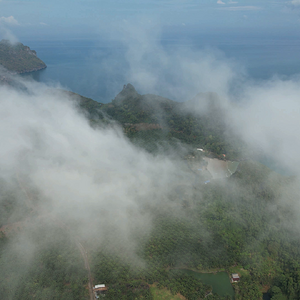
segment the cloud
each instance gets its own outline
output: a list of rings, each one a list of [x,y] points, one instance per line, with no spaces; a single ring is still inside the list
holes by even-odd
[[[11,25],[16,26],[20,25],[18,21],[12,16],[8,16],[10,17],[0,17],[0,22],[7,25]]]
[[[43,22],[38,23],[43,26],[47,26],[49,25]]]
[[[300,146],[300,140],[294,133],[293,129],[300,127],[300,117],[299,119],[300,105],[298,100],[300,93],[300,77],[288,80],[282,80],[279,78],[275,78],[263,83],[255,84],[248,84],[244,87],[243,106],[234,112],[240,114],[232,119],[236,121],[236,129],[247,142],[266,153],[276,161],[279,162],[293,173],[300,175],[300,159],[297,153]]]
[[[217,4],[221,4],[224,5],[225,4],[222,0],[218,0],[217,3]]]
[[[235,6],[233,7],[228,7],[218,8],[218,9],[230,11],[255,11],[262,10],[262,7],[256,6]]]
[[[230,0],[228,3],[229,4],[237,4],[239,2]]]
[[[12,16],[8,17],[0,17],[0,32],[3,38],[8,40],[13,44],[17,43],[18,41],[17,37],[14,35],[8,27],[13,26],[18,26],[20,25],[18,21]]]
[[[212,48],[203,49],[199,51],[194,51],[185,47],[175,47],[170,51],[157,42],[160,38],[160,31],[155,27],[139,25],[129,23],[122,26],[122,30],[120,36],[123,46],[126,50],[125,56],[128,66],[124,71],[126,81],[131,83],[142,93],[152,93],[167,97],[179,101],[183,101],[191,98],[200,91],[207,92],[217,89],[220,94],[225,95],[230,85],[241,78],[243,71],[240,66],[225,58],[222,52]],[[112,72],[112,63],[106,67]],[[121,67],[116,64],[115,68]],[[118,72],[116,69],[113,73]]]
[[[143,265],[143,261],[138,257],[137,252],[140,237],[147,237],[152,225],[152,215],[145,208],[164,210],[172,214],[179,214],[183,212],[182,206],[175,203],[172,194],[182,182],[182,177],[187,182],[194,182],[185,168],[186,165],[162,155],[154,156],[133,145],[124,135],[121,129],[112,125],[104,128],[92,128],[83,115],[78,112],[76,100],[57,90],[39,83],[25,81],[20,79],[27,91],[18,91],[5,87],[0,87],[0,134],[1,138],[0,159],[1,178],[15,185],[15,190],[20,190],[15,178],[20,178],[38,198],[37,203],[38,213],[42,212],[44,219],[60,218],[71,225],[77,236],[92,240],[98,246],[105,245],[111,251],[118,251],[129,259],[132,265]],[[233,129],[250,147],[262,149],[266,154],[300,175],[300,138],[294,131],[300,127],[300,77],[287,80],[276,78],[261,82],[254,82],[246,78],[241,68],[214,49],[207,49],[200,51],[173,47],[170,53],[158,43],[159,32],[152,28],[146,30],[140,27],[125,27],[122,33],[122,43],[126,46],[127,68],[127,78],[140,88],[150,92],[167,92],[184,100],[200,92],[213,92],[218,93],[223,105],[227,108],[227,120]],[[232,93],[232,86],[239,88],[239,93]],[[200,109],[195,113],[202,114]],[[239,219],[238,213],[234,218]],[[21,200],[25,202],[23,194]]]
[[[159,44],[159,32],[150,28],[123,27],[122,37],[124,46],[127,50],[126,55],[128,67],[126,77],[141,93],[154,93],[181,101],[190,99],[200,92],[214,92],[218,94],[225,106],[229,105],[229,109],[235,113],[230,116],[236,131],[250,145],[256,148],[260,147],[270,156],[292,171],[300,173],[300,162],[297,152],[300,147],[300,139],[294,136],[292,128],[300,127],[299,109],[296,98],[300,96],[300,81],[298,77],[288,80],[283,80],[274,78],[264,82],[253,83],[247,76],[244,67],[228,59],[219,50],[208,48],[196,51],[188,48],[172,47],[172,51],[168,51]],[[229,104],[232,102],[249,103],[249,105],[237,110]],[[238,89],[239,93],[238,100],[232,92]]]
[[[19,42],[18,38],[7,28],[3,26],[0,26],[0,32],[3,38],[10,41],[11,44],[17,44],[15,43]]]
[[[86,238],[98,235],[98,246],[102,243],[108,230],[114,238],[113,244],[131,255],[132,263],[142,263],[135,254],[136,238],[146,235],[151,228],[151,214],[143,212],[143,206],[154,207],[159,204],[162,209],[176,208],[170,198],[181,175],[188,179],[190,175],[184,171],[185,167],[181,164],[162,155],[154,156],[133,145],[124,135],[120,128],[112,126],[96,129],[91,128],[85,116],[79,113],[76,107],[76,100],[59,91],[37,83],[21,82],[27,89],[26,93],[0,86],[1,97],[0,102],[0,135],[4,145],[0,150],[0,163],[0,178],[12,183],[16,175],[40,197],[39,212],[47,211],[49,218],[63,216],[64,222],[76,223],[78,227],[77,234]]]
[[[292,5],[296,6],[300,6],[300,0],[294,0],[290,2]]]

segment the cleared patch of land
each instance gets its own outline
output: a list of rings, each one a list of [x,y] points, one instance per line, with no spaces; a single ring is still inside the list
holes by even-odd
[[[213,158],[212,158],[204,157],[206,158],[202,158],[207,162],[207,169],[210,173],[211,175],[214,179],[218,178],[222,178],[229,177],[236,171],[239,164],[238,162],[226,161]]]

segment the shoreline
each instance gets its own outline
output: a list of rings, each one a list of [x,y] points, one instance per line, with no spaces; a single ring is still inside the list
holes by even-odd
[[[47,66],[39,68],[37,68],[30,70],[23,71],[19,72],[13,71],[9,71],[12,72],[14,74],[25,74],[34,72],[42,70],[47,68]]]

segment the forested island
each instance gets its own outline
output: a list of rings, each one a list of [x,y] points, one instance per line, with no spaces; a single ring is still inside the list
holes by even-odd
[[[4,39],[0,41],[0,64],[9,71],[17,73],[24,73],[36,71],[43,69],[47,67],[45,63],[40,59],[38,58],[35,50],[31,50],[28,46],[26,46],[21,43],[12,44],[10,41]]]
[[[108,218],[111,212],[95,206],[95,210],[100,209],[97,217],[107,229],[101,237],[83,233],[79,239],[80,222],[64,220],[64,215],[49,215],[47,211],[39,209],[47,199],[31,184],[30,180],[17,171],[11,183],[0,179],[0,294],[2,299],[89,299],[89,284],[106,284],[107,290],[97,296],[104,299],[189,299],[251,300],[267,298],[275,300],[300,299],[300,239],[293,223],[297,221],[297,214],[293,208],[284,204],[283,199],[292,203],[298,198],[298,179],[294,177],[285,177],[254,160],[248,147],[232,130],[218,96],[214,93],[200,94],[190,101],[180,103],[155,95],[140,95],[131,84],[127,84],[111,103],[103,104],[70,92],[58,90],[48,90],[47,93],[69,98],[80,114],[87,118],[92,131],[116,127],[121,129],[127,140],[136,148],[146,152],[155,160],[165,157],[175,162],[180,168],[171,187],[162,197],[157,193],[144,195],[138,202],[138,212],[133,209],[124,209],[130,217],[127,226],[134,232],[133,245],[126,245],[117,228],[111,225]],[[238,273],[240,281],[232,284],[234,294],[218,294],[211,286],[192,274],[226,272],[229,279],[233,273]],[[224,162],[234,161],[239,163],[237,170],[220,179],[213,179],[208,182],[203,170],[209,171],[205,158],[215,158]],[[146,220],[151,219],[152,226],[142,234],[131,227],[139,212]],[[107,182],[117,180],[119,170],[109,168],[109,163],[101,180]],[[15,246],[25,238],[26,247],[17,253]],[[203,115],[193,113],[199,105],[205,107]],[[29,260],[27,254],[31,248],[35,249]],[[98,226],[96,218],[88,221]],[[135,194],[140,187],[135,187],[131,192]],[[60,165],[61,161],[58,157],[54,164]],[[101,247],[97,244],[96,239],[101,239]],[[79,129],[77,139],[81,139]],[[131,177],[126,172],[124,178]],[[95,182],[101,181],[95,177]]]

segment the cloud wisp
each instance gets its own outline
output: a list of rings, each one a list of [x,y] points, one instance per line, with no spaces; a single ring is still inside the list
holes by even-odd
[[[224,7],[218,8],[218,9],[230,11],[258,11],[263,9],[262,7],[256,6],[232,6],[230,7]]]
[[[12,16],[6,17],[1,16],[3,17],[0,17],[0,22],[4,24],[12,26],[17,26],[21,24]]]
[[[49,216],[58,217],[68,223],[75,223],[76,235],[91,239],[94,234],[99,237],[97,241],[98,245],[102,243],[107,231],[112,231],[116,233],[114,240],[115,247],[121,247],[134,258],[136,237],[147,234],[151,228],[151,215],[142,211],[144,206],[154,206],[158,203],[162,206],[171,207],[172,203],[167,199],[183,173],[181,164],[162,156],[153,156],[130,143],[123,134],[120,128],[92,129],[84,116],[77,111],[76,102],[60,92],[39,84],[23,82],[27,89],[27,93],[15,91],[5,87],[1,87],[0,112],[1,118],[0,135],[4,145],[0,151],[1,162],[0,166],[2,179],[10,183],[17,176],[38,193],[41,201],[38,205],[38,211]]]
[[[0,34],[3,36],[1,37],[8,40],[13,44],[14,44],[18,42],[18,39],[12,32],[9,28],[9,27],[20,26],[20,24],[13,16],[5,17],[1,16],[3,17],[0,17]]]
[[[72,230],[79,236],[87,240],[93,240],[97,247],[105,245],[108,250],[126,256],[132,265],[143,266],[143,261],[137,254],[139,237],[148,235],[152,226],[151,209],[159,207],[160,212],[164,210],[171,214],[185,217],[181,207],[173,201],[172,196],[182,181],[194,182],[183,163],[162,155],[153,156],[130,142],[119,127],[92,128],[83,114],[78,111],[76,100],[58,90],[42,84],[18,79],[26,88],[20,91],[4,86],[0,86],[0,133],[2,145],[0,149],[0,161],[1,179],[20,190],[18,180],[30,187],[30,194],[36,195],[36,213],[49,220],[58,219],[72,225]],[[217,93],[227,114],[227,122],[232,128],[250,147],[258,148],[296,174],[300,176],[300,159],[298,155],[300,140],[295,131],[300,125],[300,77],[284,80],[276,77],[266,81],[258,82],[248,79],[243,68],[224,57],[222,53],[214,49],[208,49],[200,51],[189,49],[174,49],[170,52],[163,48],[158,41],[159,33],[150,29],[146,32],[140,28],[128,28],[122,33],[128,66],[127,79],[140,90],[160,93],[165,91],[186,101],[200,92],[212,92]],[[200,104],[192,113],[202,116],[204,109]],[[26,201],[26,196],[22,195],[19,200]],[[238,191],[244,188],[231,186]],[[30,254],[35,253],[28,247]],[[232,88],[238,86],[238,91]]]
[[[294,6],[300,6],[300,0],[292,0],[290,3]]]
[[[160,31],[155,27],[146,27],[142,25],[138,27],[128,23],[122,26],[121,43],[125,49],[125,57],[128,67],[124,70],[126,81],[131,83],[142,93],[152,93],[167,97],[177,101],[184,101],[191,98],[200,92],[209,92],[216,89],[220,95],[226,96],[232,85],[237,83],[244,75],[244,68],[232,60],[227,59],[222,52],[214,48],[207,48],[197,51],[192,50],[188,47],[175,47],[169,48],[163,47],[160,43]],[[110,65],[110,71],[112,66]]]
[[[158,94],[164,96],[164,94],[172,95],[171,99],[182,101],[190,99],[200,92],[214,92],[218,94],[229,111],[233,111],[229,118],[235,129],[243,139],[256,148],[260,148],[293,172],[300,174],[300,161],[297,157],[297,152],[300,146],[300,140],[293,133],[293,129],[300,126],[300,117],[297,99],[300,94],[300,79],[296,76],[290,79],[272,78],[266,81],[255,82],[247,77],[247,73],[242,66],[228,59],[218,50],[209,48],[202,50],[193,50],[189,48],[172,47],[172,52],[165,49],[159,42],[159,32],[148,30],[127,27],[124,36],[124,44],[127,49],[126,55],[128,64],[127,79],[139,90]],[[249,9],[253,9],[252,5]]]

